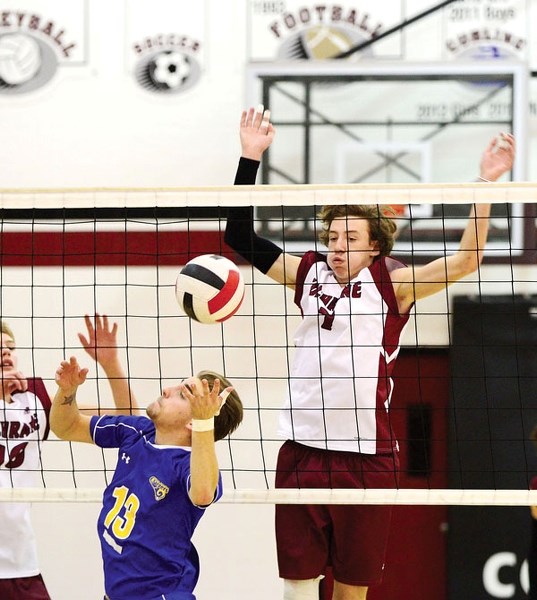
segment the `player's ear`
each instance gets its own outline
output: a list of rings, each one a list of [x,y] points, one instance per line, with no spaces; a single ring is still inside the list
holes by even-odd
[[[187,430],[192,431],[192,419],[190,422],[185,425],[186,429],[189,429]]]
[[[373,256],[378,256],[380,253],[380,249],[379,244],[377,240],[371,240],[371,251],[370,255]]]

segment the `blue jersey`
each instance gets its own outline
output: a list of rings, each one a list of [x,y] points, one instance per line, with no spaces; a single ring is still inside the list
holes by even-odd
[[[199,563],[196,551],[191,541],[194,530],[204,512],[204,508],[193,505],[188,494],[190,474],[190,447],[155,445],[155,426],[147,417],[95,417],[91,419],[90,431],[94,441],[99,447],[119,447],[115,473],[103,496],[103,506],[98,521],[98,533],[102,549],[106,593],[111,600],[194,600],[193,591],[199,576]],[[214,500],[222,496],[222,486],[220,478]]]

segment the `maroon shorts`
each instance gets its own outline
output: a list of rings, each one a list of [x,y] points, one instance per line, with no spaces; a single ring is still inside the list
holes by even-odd
[[[347,585],[368,586],[381,582],[393,506],[385,505],[277,505],[276,507],[276,535],[279,571],[280,577],[286,579],[309,579],[324,574],[327,566],[331,566],[336,580]],[[397,454],[370,455],[338,451],[321,450],[305,446],[292,441],[286,441],[279,452],[276,475],[276,488],[332,488],[337,489],[396,488],[399,480],[399,460]]]
[[[0,598],[3,600],[51,600],[41,575],[9,579],[0,579]]]

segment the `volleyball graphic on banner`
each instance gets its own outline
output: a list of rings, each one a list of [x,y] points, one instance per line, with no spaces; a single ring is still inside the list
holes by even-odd
[[[0,37],[0,79],[8,85],[19,85],[28,81],[34,77],[41,67],[41,56],[38,43],[29,36],[21,34],[9,34]]]
[[[238,310],[243,300],[245,289],[243,277],[240,271],[233,261],[219,255],[205,254],[194,258],[185,265],[179,274],[176,281],[176,296],[179,306],[187,316],[201,323],[208,324],[220,323],[232,317]]]

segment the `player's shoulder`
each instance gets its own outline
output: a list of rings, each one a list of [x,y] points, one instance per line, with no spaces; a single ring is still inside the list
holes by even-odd
[[[314,250],[310,250],[303,254],[300,259],[299,271],[306,272],[310,269],[312,265],[316,264],[321,267],[325,264],[327,267],[327,256],[320,252]]]
[[[140,438],[144,436],[149,436],[153,435],[155,430],[153,422],[147,417],[141,416],[102,415],[91,418],[94,430],[109,430],[113,429],[121,434],[122,437],[129,437]]]
[[[408,266],[408,265],[401,260],[398,259],[391,256],[385,256],[384,259],[385,264],[388,271],[391,272],[397,269],[404,268]]]

